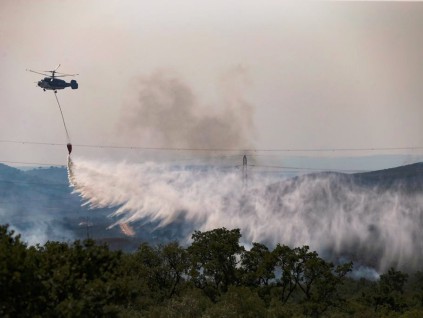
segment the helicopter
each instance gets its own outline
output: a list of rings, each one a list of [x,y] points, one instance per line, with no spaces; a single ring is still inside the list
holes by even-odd
[[[37,82],[37,85],[43,89],[43,91],[50,90],[54,90],[55,93],[57,93],[57,90],[67,88],[65,87],[70,87],[73,89],[78,89],[78,84],[76,80],[71,80],[69,83],[64,80],[57,78],[60,77],[75,76],[79,74],[66,74],[57,72],[57,70],[60,66],[60,63],[54,70],[50,71],[35,71],[27,68],[27,71],[39,74],[46,76],[45,78]],[[50,75],[45,73],[50,73]]]

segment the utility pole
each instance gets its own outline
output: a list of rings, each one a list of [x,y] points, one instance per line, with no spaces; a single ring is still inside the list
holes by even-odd
[[[80,227],[84,230],[83,228],[85,227],[86,240],[90,239],[90,227],[94,226],[93,225],[89,220],[88,216],[83,219],[86,221],[81,221],[79,224]]]
[[[90,239],[89,229],[89,225],[87,223],[86,230],[86,236],[87,240]]]

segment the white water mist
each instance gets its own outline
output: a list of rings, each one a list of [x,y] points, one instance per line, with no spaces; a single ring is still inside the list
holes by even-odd
[[[129,223],[147,219],[157,221],[163,226],[182,219],[189,225],[203,231],[221,227],[240,228],[245,242],[257,241],[272,244],[280,243],[295,246],[307,245],[329,258],[347,257],[383,271],[392,266],[410,270],[417,269],[423,260],[423,197],[422,193],[409,193],[391,189],[381,191],[356,185],[337,174],[320,175],[275,181],[258,174],[249,177],[248,188],[244,187],[241,172],[236,170],[177,168],[170,165],[151,163],[138,164],[120,163],[105,163],[78,159],[74,162],[69,159],[69,178],[76,192],[93,208],[116,207],[115,215],[120,217],[118,223]]]

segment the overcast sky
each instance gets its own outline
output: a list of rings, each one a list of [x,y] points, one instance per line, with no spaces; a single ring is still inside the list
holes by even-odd
[[[187,145],[184,140],[176,140],[167,145],[165,137],[155,139],[150,135],[161,136],[161,124],[150,123],[149,138],[137,129],[131,139],[121,134],[126,112],[139,100],[142,84],[158,75],[176,80],[195,100],[191,106],[206,118],[225,113],[229,95],[245,102],[246,108],[234,108],[243,120],[243,138],[249,141],[238,146],[264,149],[287,148],[373,148],[423,146],[423,3],[379,2],[191,1],[124,1],[84,0],[60,1],[51,0],[33,1],[1,0],[0,8],[0,140],[66,143],[66,138],[59,111],[52,92],[44,92],[34,84],[41,77],[24,69],[49,70],[61,63],[59,71],[80,74],[76,79],[79,83],[79,90],[68,89],[58,92],[73,144],[161,146]],[[0,161],[65,163],[66,150],[61,147],[0,143]],[[114,154],[83,147],[78,154],[94,157]],[[422,151],[404,152],[415,158],[421,158]],[[360,155],[381,154],[367,152]]]

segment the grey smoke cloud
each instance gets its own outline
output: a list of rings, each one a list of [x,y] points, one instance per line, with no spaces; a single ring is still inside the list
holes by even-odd
[[[191,87],[175,74],[161,71],[137,79],[135,85],[137,89],[135,97],[123,105],[121,117],[118,126],[118,130],[124,140],[133,142],[165,147],[202,148],[246,148],[251,146],[254,133],[253,120],[254,109],[243,96],[246,85],[246,71],[241,66],[231,70],[221,77],[218,84],[219,100],[208,104],[199,100]]]

